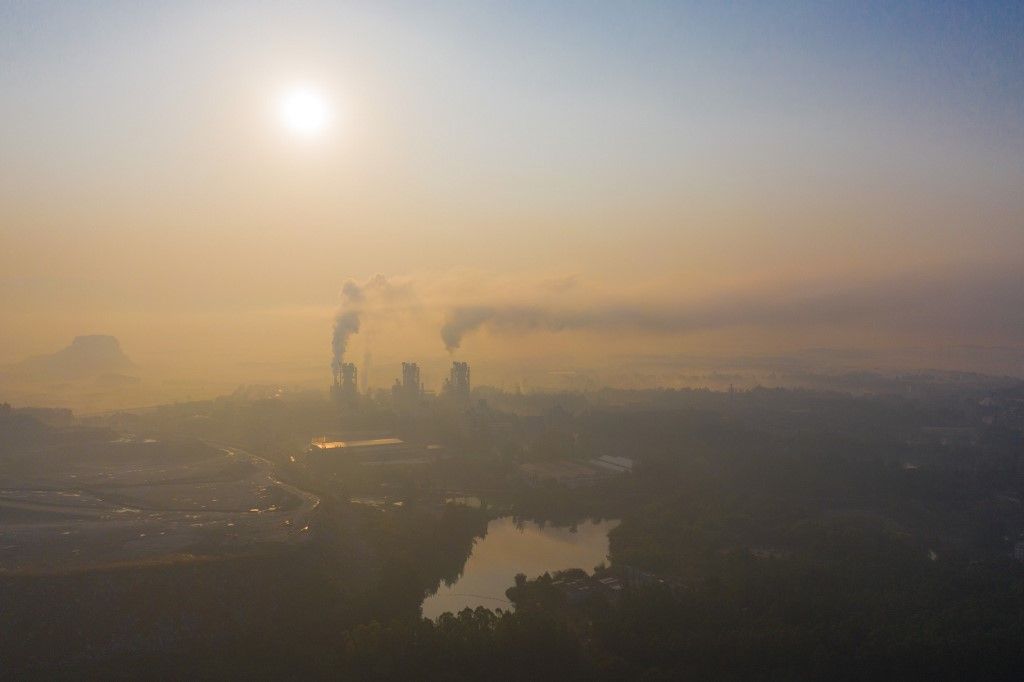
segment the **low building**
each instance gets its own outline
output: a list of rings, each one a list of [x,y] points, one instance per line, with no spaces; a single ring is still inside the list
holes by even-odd
[[[438,460],[443,454],[443,449],[440,445],[408,443],[400,438],[388,436],[375,438],[345,439],[322,436],[312,440],[310,445],[308,461],[313,465],[322,465],[352,463],[367,465],[425,464]]]
[[[685,591],[686,585],[680,578],[669,576],[660,576],[632,566],[627,565],[620,568],[627,587],[632,590],[651,588],[667,588],[677,599]]]
[[[561,580],[553,582],[552,586],[559,590],[565,597],[568,604],[574,606],[580,605],[584,602],[598,590],[592,579],[586,578],[569,580]]]
[[[620,578],[609,576],[596,579],[596,582],[600,591],[608,600],[613,605],[619,602],[626,587],[625,583]]]

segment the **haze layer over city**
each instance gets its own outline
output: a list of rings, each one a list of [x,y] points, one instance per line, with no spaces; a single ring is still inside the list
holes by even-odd
[[[1024,481],[1024,8],[1013,2],[181,2],[7,2],[0,13],[0,581],[12,600],[0,612],[0,665],[25,676],[314,677],[365,679],[497,679],[1018,678],[1024,659]]]
[[[494,383],[545,382],[545,372],[578,371],[600,384],[670,381],[672,372],[615,371],[634,359],[777,355],[824,347],[870,354],[862,362],[1021,373],[1021,331],[1022,97],[1017,10],[1011,6],[904,4],[814,6],[753,3],[729,9],[706,5],[481,7],[308,3],[287,7],[197,3],[94,3],[73,7],[17,2],[4,9],[2,254],[1,363],[57,351],[79,334],[113,334],[142,370],[162,379],[201,379],[192,391],[205,397],[240,381],[319,381],[325,333],[346,278],[362,283],[380,273],[405,287],[405,304],[366,318],[354,354],[370,352],[382,367],[414,355],[442,361],[447,353],[439,330],[453,311],[469,306],[509,310],[485,321],[457,351]],[[289,127],[281,102],[294,92],[309,92],[324,118],[311,129]],[[1002,347],[998,360],[963,346]]]

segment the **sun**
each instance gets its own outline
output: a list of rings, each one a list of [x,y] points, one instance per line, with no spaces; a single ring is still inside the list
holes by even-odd
[[[279,102],[279,113],[281,121],[287,131],[295,135],[303,137],[315,137],[322,134],[327,128],[331,118],[331,109],[329,101],[323,92],[312,86],[298,86],[285,91],[282,95]]]

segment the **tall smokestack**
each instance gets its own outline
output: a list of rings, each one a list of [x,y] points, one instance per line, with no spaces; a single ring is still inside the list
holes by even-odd
[[[339,370],[335,374],[335,382],[331,388],[331,395],[337,401],[351,404],[355,403],[358,397],[357,382],[357,367],[352,363],[341,363]]]
[[[420,402],[423,393],[420,378],[420,370],[418,364],[410,362],[402,362],[402,377],[400,382],[397,378],[392,391],[396,406],[404,410],[414,410]]]
[[[446,396],[458,402],[468,402],[470,399],[470,369],[467,362],[463,362],[453,361],[449,378],[445,380],[444,386],[443,390]]]
[[[402,386],[403,390],[407,395],[418,397],[422,391],[422,387],[420,379],[420,369],[417,363],[407,362],[402,362]]]
[[[342,363],[342,391],[347,394],[352,395],[357,394],[357,371],[356,366],[352,363]]]

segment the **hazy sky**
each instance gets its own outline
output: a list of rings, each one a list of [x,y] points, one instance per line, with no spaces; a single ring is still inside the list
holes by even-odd
[[[392,319],[366,320],[357,353],[368,343],[385,360],[412,353],[444,355],[440,324],[470,309],[491,311],[466,336],[459,351],[476,361],[544,350],[580,357],[625,352],[777,351],[816,345],[852,346],[988,344],[1024,348],[1024,4],[931,2],[627,3],[5,2],[0,11],[0,363],[56,349],[80,333],[114,333],[137,362],[188,371],[229,363],[322,362],[328,377],[331,322],[343,281],[385,273],[416,292]],[[300,140],[281,127],[280,96],[299,83],[317,89],[329,102],[333,118],[324,134]]]

